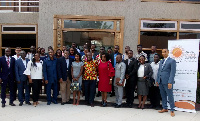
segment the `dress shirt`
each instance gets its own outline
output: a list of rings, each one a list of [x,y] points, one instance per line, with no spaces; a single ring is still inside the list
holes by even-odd
[[[138,70],[138,77],[144,77],[144,63],[142,66],[141,64]]]
[[[151,65],[153,72],[152,78],[155,80],[157,79],[157,75],[159,67],[159,64],[160,62],[157,63],[153,62],[149,65]]]

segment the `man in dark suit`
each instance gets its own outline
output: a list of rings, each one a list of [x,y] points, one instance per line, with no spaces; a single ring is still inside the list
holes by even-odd
[[[174,79],[176,71],[176,61],[173,59],[169,57],[169,51],[168,49],[164,49],[162,50],[162,54],[164,58],[164,59],[160,61],[157,77],[156,84],[159,85],[161,97],[162,97],[162,105],[163,109],[160,111],[158,112],[161,113],[168,112],[167,100],[167,96],[169,101],[171,114],[172,117],[175,116],[174,109],[175,105],[174,104],[173,89]]]
[[[60,89],[61,93],[62,101],[61,105],[68,104],[70,104],[70,100],[69,102],[70,96],[70,87],[72,78],[71,73],[71,67],[73,59],[70,59],[69,56],[69,51],[64,50],[66,51],[64,51],[64,56],[58,59],[57,64],[57,69],[58,77],[60,84]]]
[[[115,45],[114,50],[114,54],[113,52],[110,56],[111,62],[113,66],[114,68],[116,64],[116,56],[118,55],[122,55],[119,51],[119,46],[117,45]],[[114,87],[114,86],[112,82],[112,92],[110,96],[110,97],[115,96]],[[112,81],[113,83],[114,81],[114,77]]]
[[[6,90],[7,84],[9,84],[10,96],[10,100],[9,105],[14,106],[15,106],[14,101],[14,85],[15,69],[15,59],[9,55],[11,55],[11,50],[10,48],[6,48],[5,51],[5,56],[1,57],[0,60],[0,75],[1,91],[2,107],[5,107],[6,100],[5,102],[6,94]]]
[[[16,80],[18,84],[17,83],[18,91],[18,99],[20,103],[19,102],[19,106],[22,106],[24,101],[23,98],[24,92],[24,88],[25,90],[25,100],[26,104],[30,105],[32,104],[28,101],[30,101],[30,97],[29,84],[27,83],[28,81],[27,75],[23,74],[26,69],[28,61],[30,60],[24,57],[26,57],[26,52],[22,50],[20,53],[21,59],[20,57],[17,61],[16,59],[15,66],[15,70]]]
[[[126,94],[127,98],[125,106],[132,108],[133,103],[134,99],[134,93],[137,82],[137,75],[138,65],[138,61],[134,58],[133,57],[133,52],[134,51],[130,50],[128,52],[128,58],[130,58],[124,61],[124,62],[126,65],[126,86],[125,84]]]

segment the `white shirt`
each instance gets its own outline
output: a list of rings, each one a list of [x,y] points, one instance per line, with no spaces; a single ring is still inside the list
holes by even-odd
[[[43,75],[42,70],[43,69],[42,66],[42,61],[41,61],[38,63],[36,63],[37,67],[33,66],[32,61],[29,61],[27,65],[27,67],[25,71],[24,72],[25,75],[30,75],[31,77],[31,79],[43,79]]]
[[[65,59],[67,64],[67,69],[69,65],[69,59]]]
[[[157,79],[157,75],[159,67],[159,64],[160,62],[157,63],[153,62],[149,65],[151,65],[153,72],[152,78],[155,80]]]
[[[17,57],[17,55],[11,56],[16,59],[14,60],[19,60],[17,59],[21,58],[21,56]]]
[[[9,56],[9,63],[8,67],[10,67],[11,60],[11,56]],[[6,59],[6,64],[8,60],[8,59],[7,55],[6,57],[5,55]]]
[[[169,57],[169,55],[167,58],[163,58],[165,59],[163,64],[162,65],[162,69],[163,67],[164,66],[166,62]]]
[[[26,58],[24,61],[21,57],[23,63],[26,69]]]
[[[140,65],[139,69],[138,70],[138,77],[144,77],[144,65]]]

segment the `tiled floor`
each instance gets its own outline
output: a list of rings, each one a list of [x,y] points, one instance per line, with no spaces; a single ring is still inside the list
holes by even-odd
[[[71,104],[62,105],[58,104],[51,104],[50,106],[46,105],[46,102],[38,101],[41,103],[36,107],[35,107],[28,105],[18,106],[19,102],[15,101],[16,106],[12,107],[7,104],[5,108],[0,108],[0,121],[68,121],[101,121],[150,121],[200,121],[200,111],[197,111],[197,113],[189,113],[176,111],[175,114],[176,114],[175,118],[170,116],[170,112],[161,114],[158,113],[157,110],[149,109],[144,109],[144,110],[133,108],[120,108],[116,109],[111,106],[105,107],[100,107],[98,103],[95,104],[98,106],[92,107],[84,105],[75,106]],[[115,98],[116,97],[110,97],[107,99],[111,102],[114,102]],[[99,98],[95,98],[96,101],[100,101],[102,97],[97,97]],[[137,100],[135,100],[136,105],[137,104]],[[7,98],[7,102],[9,101]]]

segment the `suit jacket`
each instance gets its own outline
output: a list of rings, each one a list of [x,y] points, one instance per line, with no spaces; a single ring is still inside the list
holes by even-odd
[[[95,50],[93,57],[93,59],[96,59],[96,57],[99,53],[96,51]]]
[[[44,80],[48,80],[48,83],[57,83],[57,58],[54,57],[52,61],[49,57],[45,60],[44,59],[43,66],[43,70]]]
[[[11,59],[10,64],[10,68],[8,68],[6,58],[7,57],[3,56],[0,58],[0,77],[2,80],[6,80],[9,74],[10,74],[11,80],[13,80],[15,76],[15,60],[12,56]]]
[[[26,69],[28,61],[30,60],[26,58],[25,61],[26,59],[26,67],[25,67],[23,62],[22,59],[20,59],[16,60],[15,65],[15,71],[16,81],[26,81],[27,79],[27,75],[23,74]]]
[[[114,66],[114,57],[115,53],[111,53],[113,54],[110,54],[110,57],[112,65]],[[117,55],[122,55],[122,54],[118,52]]]
[[[144,76],[148,78],[152,77],[153,71],[151,65],[149,63],[145,63],[144,66]],[[139,63],[138,70],[140,66],[140,65]]]
[[[115,69],[115,73],[114,86],[118,86],[116,84],[116,78],[120,78],[119,84],[120,83],[122,83],[125,77],[126,66],[124,62],[119,62],[121,63],[116,63]]]
[[[71,67],[73,60],[74,59],[69,59],[69,63],[68,68],[67,70],[67,64],[65,58],[66,57],[62,57],[58,59],[57,63],[57,67],[58,79],[62,78],[64,82],[65,80],[66,82],[68,76],[70,80],[72,80],[71,71]],[[68,69],[68,73],[67,71]]]
[[[129,79],[133,81],[135,80],[133,79],[137,79],[137,74],[138,66],[138,62],[135,58],[131,58],[133,59],[130,59],[130,62],[128,66],[128,59],[123,62],[126,64],[126,74],[129,75]]]
[[[160,83],[162,79],[162,84],[166,84],[171,83],[169,84],[174,84],[174,79],[176,71],[176,61],[173,59],[169,57],[168,58],[164,64],[164,59],[160,61],[159,67],[158,71],[157,78],[156,82]]]

